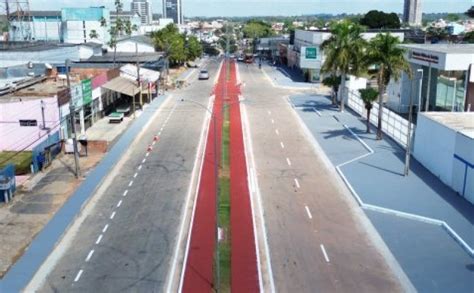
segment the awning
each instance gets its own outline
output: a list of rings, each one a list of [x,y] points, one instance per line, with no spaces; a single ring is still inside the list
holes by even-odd
[[[119,76],[104,84],[102,87],[103,88],[130,96],[134,96],[139,93],[139,89],[136,83],[136,81],[131,80],[127,78]]]
[[[157,71],[152,70],[144,68],[140,68],[140,79],[142,82],[149,83],[153,83],[157,81],[160,77],[160,73]],[[137,67],[134,65],[130,64],[126,64],[120,68],[121,74],[121,76],[125,77],[132,80],[136,80],[137,76]]]

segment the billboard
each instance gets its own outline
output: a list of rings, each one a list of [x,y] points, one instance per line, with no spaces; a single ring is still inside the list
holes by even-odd
[[[300,62],[300,68],[313,69],[320,69],[321,65],[321,61],[318,53],[320,48],[316,47],[301,47]]]
[[[81,80],[82,88],[82,90],[83,104],[86,105],[92,102],[92,84],[91,79]]]

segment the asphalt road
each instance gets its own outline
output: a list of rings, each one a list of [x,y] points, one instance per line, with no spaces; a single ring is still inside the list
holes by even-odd
[[[191,103],[179,102],[180,98],[190,99],[206,105],[213,87],[213,79],[217,70],[218,62],[211,62],[208,66],[211,77],[208,81],[197,81],[197,75],[191,78],[195,80],[187,88],[172,92],[173,98],[163,105],[159,113],[139,141],[134,144],[130,156],[126,157],[123,166],[118,173],[109,175],[114,177],[110,186],[100,198],[92,211],[81,226],[71,245],[48,276],[40,292],[115,292],[119,291],[138,292],[162,292],[166,283],[177,238],[184,203],[190,180],[201,131],[202,122],[207,111]],[[146,157],[147,149],[156,134],[160,134],[159,139]]]
[[[380,242],[365,216],[337,177],[333,167],[325,161],[320,153],[316,153],[291,108],[285,98],[294,91],[274,88],[256,65],[241,65],[240,69],[246,108],[248,114],[259,186],[261,191],[272,267],[276,290],[280,292],[399,292],[404,290],[396,269],[398,264],[391,262],[392,257],[384,245]]]

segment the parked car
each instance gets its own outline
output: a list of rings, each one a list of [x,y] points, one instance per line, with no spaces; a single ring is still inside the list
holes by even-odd
[[[209,74],[208,70],[201,70],[199,74],[199,75],[198,79],[201,80],[208,80],[209,78]]]

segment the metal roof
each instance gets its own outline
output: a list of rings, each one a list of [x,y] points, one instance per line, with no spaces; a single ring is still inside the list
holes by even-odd
[[[134,96],[139,93],[139,89],[135,81],[132,80],[124,77],[119,76],[102,85],[102,88],[104,88],[117,92],[130,96]]]
[[[141,53],[137,56],[136,53],[122,52],[117,52],[115,58],[117,63],[134,63],[138,62],[140,63],[151,62],[155,62],[159,60],[163,57],[163,53],[159,52]],[[114,55],[111,51],[101,56],[94,56],[84,61],[88,63],[112,63],[114,59]]]
[[[423,50],[439,53],[450,54],[470,54],[474,55],[474,44],[404,44],[403,47],[408,49],[412,49]]]

